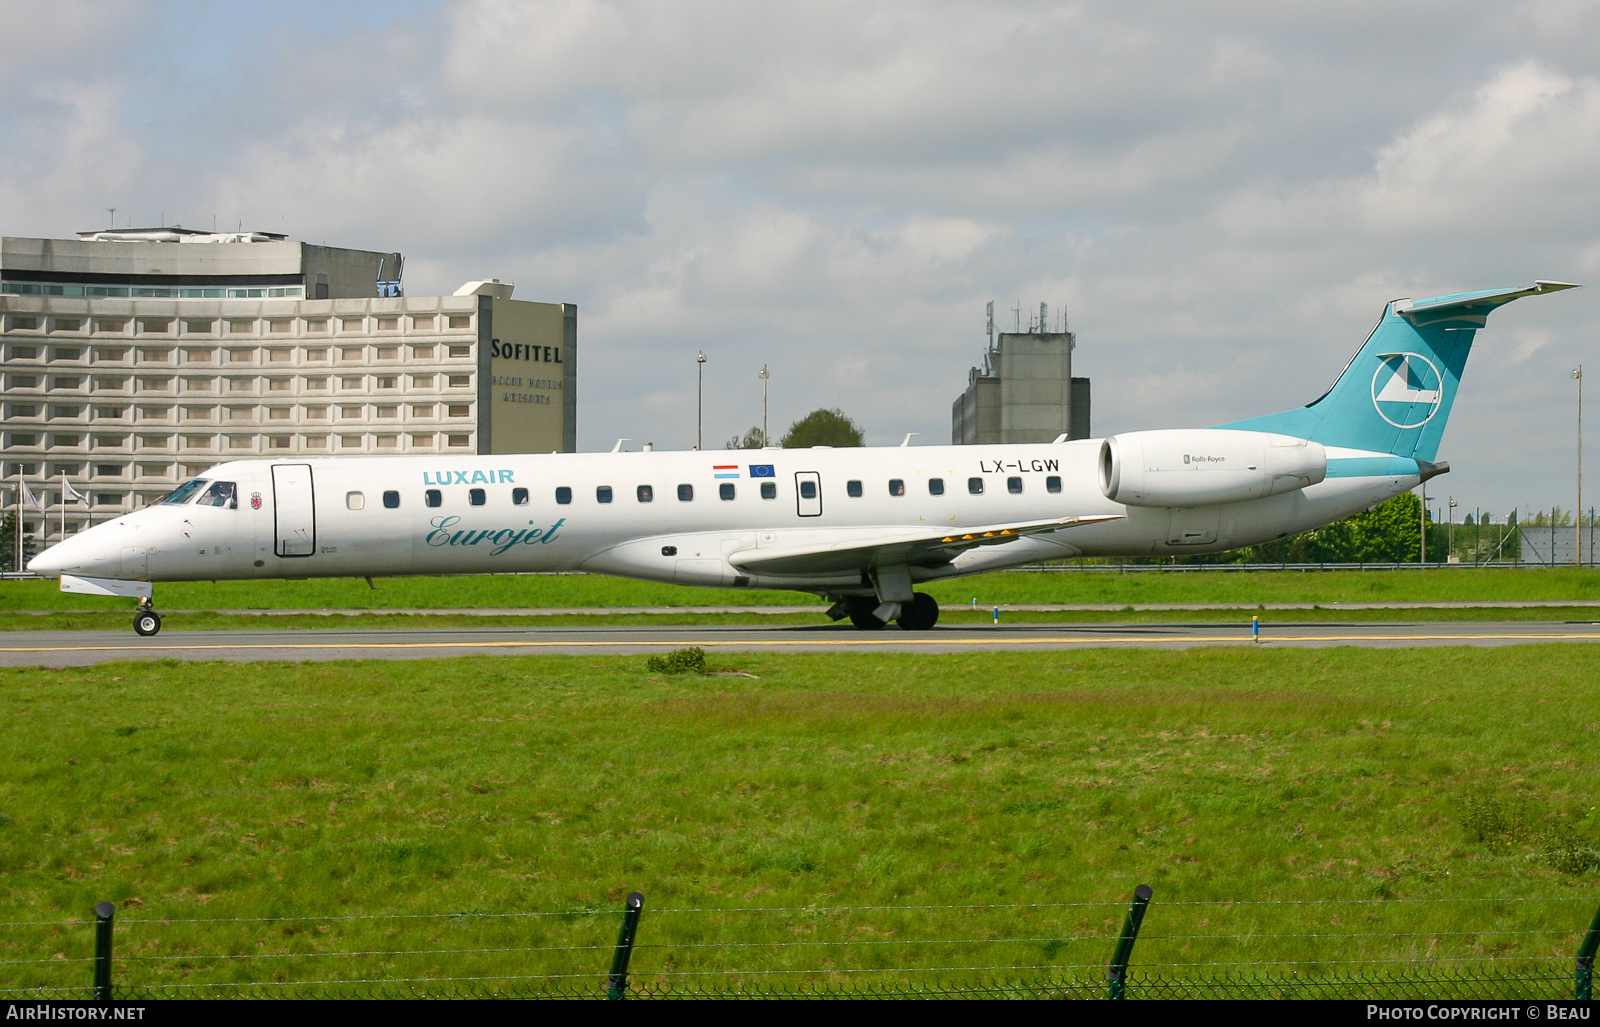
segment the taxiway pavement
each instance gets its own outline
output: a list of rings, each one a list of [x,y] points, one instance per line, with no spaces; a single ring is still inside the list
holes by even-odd
[[[789,626],[660,626],[449,629],[168,631],[147,639],[126,631],[13,631],[0,634],[0,666],[84,666],[120,660],[322,661],[356,659],[419,659],[470,655],[599,654],[642,654],[692,646],[714,651],[838,652],[853,651],[945,653],[987,651],[1067,650],[1088,647],[1185,647],[1220,645],[1320,647],[1495,646],[1535,643],[1600,643],[1600,621],[1270,623],[1262,627],[1260,643],[1253,643],[1249,624],[1020,624],[939,627],[927,632],[907,632],[891,626],[880,631],[860,631],[845,625]]]

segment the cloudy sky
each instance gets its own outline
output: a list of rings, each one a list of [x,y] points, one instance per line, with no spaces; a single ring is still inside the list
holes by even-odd
[[[984,302],[994,300],[1003,325],[1044,303],[1079,333],[1078,373],[1093,376],[1095,432],[1214,423],[1301,404],[1319,394],[1364,337],[1386,300],[1558,279],[1591,287],[1504,307],[1480,337],[1441,453],[1456,470],[1434,486],[1470,509],[1573,504],[1575,363],[1590,366],[1591,424],[1600,418],[1600,2],[1089,3],[505,2],[0,2],[0,232],[59,237],[106,224],[108,206],[135,222],[257,227],[320,243],[405,251],[408,293],[448,292],[472,277],[515,281],[518,297],[580,305],[580,446],[603,450],[621,435],[675,449],[694,443],[695,350],[707,352],[708,445],[760,421],[759,366],[771,365],[774,426],[821,405],[845,409],[876,443],[947,441],[950,407],[984,345]],[[1587,504],[1600,500],[1600,445],[1594,445]]]

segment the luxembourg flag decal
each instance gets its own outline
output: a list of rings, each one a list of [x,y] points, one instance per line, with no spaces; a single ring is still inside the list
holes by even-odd
[[[738,465],[713,465],[714,477],[717,479],[737,479],[741,477],[738,469]]]

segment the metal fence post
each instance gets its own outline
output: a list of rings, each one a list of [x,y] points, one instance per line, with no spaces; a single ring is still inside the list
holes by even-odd
[[[1136,887],[1133,900],[1130,906],[1108,971],[1109,987],[1108,1000],[1122,1000],[1125,996],[1125,981],[1127,969],[1141,924],[1153,893],[1150,886],[1142,884]]]
[[[1592,1001],[1594,959],[1600,947],[1600,910],[1598,910],[1581,944],[1575,960],[1576,976],[1576,999],[1584,1001]]]
[[[93,974],[93,1001],[110,1001],[112,997],[111,990],[111,973],[114,905],[108,901],[101,901],[94,908],[96,924],[95,952]]]
[[[642,910],[644,896],[639,892],[632,892],[626,897],[624,915],[615,948],[612,966],[607,981],[607,1000],[623,1000],[626,996],[628,967]]]

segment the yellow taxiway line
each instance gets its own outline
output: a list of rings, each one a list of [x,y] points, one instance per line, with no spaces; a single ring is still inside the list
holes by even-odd
[[[281,650],[366,649],[448,649],[681,647],[689,645],[707,647],[787,647],[945,645],[1005,646],[1150,644],[1253,644],[1251,637],[1195,636],[1157,638],[1138,636],[999,638],[950,638],[908,637],[884,638],[748,640],[683,639],[668,641],[644,640],[513,640],[479,641],[187,644],[136,646],[62,646],[0,647],[0,653],[124,652]],[[1482,633],[1460,634],[1275,636],[1260,639],[1260,644],[1282,643],[1388,641],[1553,641],[1600,640],[1600,633],[1563,633],[1539,634]]]

